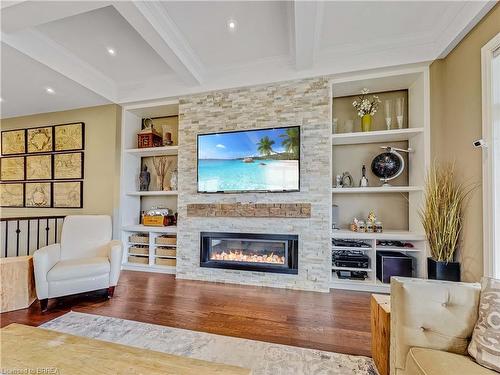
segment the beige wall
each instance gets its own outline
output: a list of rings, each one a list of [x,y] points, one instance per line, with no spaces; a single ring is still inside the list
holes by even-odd
[[[5,119],[0,122],[2,130],[6,130],[76,122],[85,122],[84,178],[83,209],[31,208],[2,208],[1,217],[82,214],[105,214],[114,215],[116,210],[119,206],[119,149],[121,114],[121,108],[116,105],[101,106],[58,112],[41,114]]]
[[[431,145],[433,157],[438,161],[454,161],[461,181],[467,183],[482,184],[482,173],[481,152],[472,147],[473,140],[480,138],[482,133],[481,114],[481,58],[480,53],[481,47],[485,44],[500,31],[500,7],[498,3],[490,12],[457,46],[445,59],[434,61],[430,68],[431,90]],[[460,260],[462,264],[462,277],[464,281],[478,281],[483,274],[482,227],[482,196],[480,186],[475,192],[466,211],[466,219],[463,243],[460,250]]]

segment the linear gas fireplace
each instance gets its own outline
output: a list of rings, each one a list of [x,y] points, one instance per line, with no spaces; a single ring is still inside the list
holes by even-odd
[[[298,235],[268,234],[226,233],[216,232],[201,232],[200,266],[205,267],[267,272],[277,273],[298,274]]]

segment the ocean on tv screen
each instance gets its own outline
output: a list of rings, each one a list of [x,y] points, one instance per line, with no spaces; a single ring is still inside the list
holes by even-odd
[[[202,192],[237,191],[294,191],[299,190],[299,176],[300,134],[299,127],[284,128],[202,135],[198,139],[198,191]]]

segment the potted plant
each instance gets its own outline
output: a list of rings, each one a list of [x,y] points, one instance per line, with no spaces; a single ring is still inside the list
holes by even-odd
[[[372,125],[373,117],[377,111],[379,103],[381,102],[378,96],[373,95],[371,101],[368,97],[369,89],[365,88],[361,90],[361,95],[357,99],[353,101],[352,105],[357,110],[357,114],[361,119],[361,128],[363,132],[370,131]]]
[[[472,187],[457,183],[455,179],[454,166],[450,165],[443,167],[434,165],[428,173],[425,190],[424,207],[419,212],[430,249],[431,257],[427,258],[428,274],[428,279],[455,281],[460,281],[460,263],[455,260],[455,255],[460,242],[463,228],[463,212],[467,197],[473,191]]]

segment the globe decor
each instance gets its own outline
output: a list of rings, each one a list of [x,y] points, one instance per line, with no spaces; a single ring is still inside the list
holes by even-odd
[[[404,160],[401,154],[395,149],[391,147],[387,147],[383,147],[386,151],[376,156],[373,160],[371,165],[371,169],[374,174],[383,182],[383,186],[390,186],[389,181],[396,178],[401,175],[404,169],[405,165]]]
[[[358,115],[361,119],[361,130],[364,132],[371,131],[373,119],[373,117],[377,111],[379,103],[381,102],[378,96],[373,95],[371,101],[367,96],[369,89],[365,88],[361,90],[361,95],[354,100],[352,104],[356,110]]]

